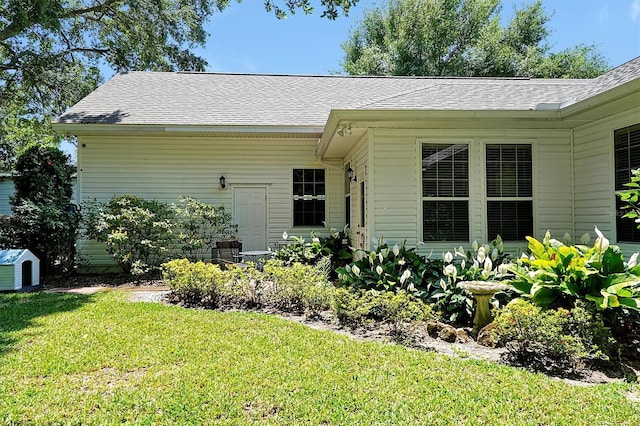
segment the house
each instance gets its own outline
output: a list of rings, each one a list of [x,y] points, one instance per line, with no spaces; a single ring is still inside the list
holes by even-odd
[[[339,228],[349,224],[354,245],[371,249],[380,237],[390,242],[425,243],[421,250],[438,252],[476,240],[487,241],[500,234],[509,248],[523,247],[524,235],[543,236],[547,229],[559,237],[567,233],[578,237],[597,226],[613,241],[630,250],[638,247],[640,235],[632,221],[620,219],[615,192],[623,188],[632,168],[640,166],[640,57],[593,79],[458,78],[318,76],[132,72],[116,75],[57,119],[53,128],[78,137],[78,197],[103,200],[125,193],[171,202],[181,195],[190,195],[206,202],[222,204],[233,212],[245,249],[262,249],[276,244],[285,230],[291,235],[305,235],[326,225]],[[101,246],[88,242],[82,248],[95,266],[110,262]]]
[[[39,259],[30,251],[26,249],[11,249],[9,250],[0,250],[0,291],[10,291],[23,289],[39,285]]]

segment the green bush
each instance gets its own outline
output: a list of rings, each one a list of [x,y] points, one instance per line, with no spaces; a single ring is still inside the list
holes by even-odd
[[[176,242],[176,225],[174,212],[169,205],[153,200],[146,200],[132,195],[114,196],[115,197],[104,203],[95,202],[86,204],[85,225],[87,237],[106,244],[107,251],[126,273],[140,274],[159,269],[160,265],[169,258],[169,254]]]
[[[73,167],[69,163],[69,157],[54,147],[35,145],[21,154],[17,161],[14,181],[16,190],[11,202],[13,215],[0,221],[0,246],[7,248],[29,248],[41,261],[42,275],[47,275],[59,273],[66,274],[74,271],[76,258],[76,243],[81,216],[71,203]]]
[[[431,307],[409,293],[402,291],[397,292],[369,290],[352,290],[345,288],[337,288],[335,292],[332,308],[333,313],[341,324],[356,327],[364,326],[375,321],[389,323],[393,329],[398,329],[401,323],[417,321],[423,321],[434,318]]]
[[[295,264],[289,267],[283,265],[281,261],[270,261],[265,264],[263,273],[252,266],[244,267],[230,266],[226,271],[217,266],[200,262],[193,263],[186,259],[169,261],[162,266],[163,278],[173,292],[175,299],[184,304],[212,308],[273,308],[284,312],[305,313],[310,316],[314,316],[325,310],[329,309],[334,289],[321,272],[309,265]]]
[[[192,197],[179,197],[179,204],[174,204],[173,208],[176,214],[178,239],[182,254],[192,261],[204,260],[211,256],[211,251],[217,241],[226,238],[237,230],[237,225],[233,224],[232,214],[226,211],[224,206],[216,206],[204,203]]]
[[[548,232],[542,242],[528,236],[530,256],[523,256],[511,269],[515,276],[510,282],[511,286],[533,303],[542,307],[561,307],[570,308],[578,299],[592,303],[599,310],[608,310],[617,315],[625,309],[640,310],[640,265],[636,265],[637,254],[625,264],[622,252],[617,246],[612,245],[596,227],[597,239],[592,247],[567,245],[551,238]]]
[[[387,243],[380,243],[374,251],[369,252],[362,250],[357,250],[354,254],[354,261],[350,264],[337,270],[340,283],[347,287],[357,289],[385,291],[395,291],[404,290],[418,297],[423,297],[427,295],[429,283],[439,279],[441,272],[441,263],[437,261],[430,262],[421,255],[417,253],[415,248],[408,249],[404,243],[394,245],[391,249]]]
[[[334,288],[327,280],[323,272],[312,266],[296,263],[286,267],[282,261],[273,260],[264,264],[264,279],[271,284],[266,287],[264,302],[265,304],[283,311],[300,313],[305,312],[310,316],[314,316],[329,308]]]
[[[342,267],[349,263],[353,257],[349,247],[350,243],[349,240],[348,229],[346,226],[343,230],[339,231],[334,228],[328,229],[328,236],[318,237],[312,232],[309,240],[301,237],[293,236],[283,233],[283,239],[290,242],[280,248],[275,254],[275,259],[282,260],[286,266],[298,263],[315,265],[324,258],[330,258],[331,262],[331,271],[330,278],[335,278],[335,272],[337,268]]]
[[[563,308],[545,310],[523,299],[516,299],[501,310],[494,321],[493,337],[496,341],[506,344],[512,362],[538,370],[557,374],[568,368],[575,369],[581,360],[606,359],[612,340],[610,333],[599,316],[589,311],[588,307],[577,305],[570,311]]]

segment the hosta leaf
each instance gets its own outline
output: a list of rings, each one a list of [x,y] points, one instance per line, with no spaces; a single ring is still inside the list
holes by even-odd
[[[640,311],[640,299],[636,298],[620,298],[619,301],[621,305]]]
[[[536,258],[541,259],[548,259],[544,245],[533,237],[527,236],[526,238],[529,242],[528,247],[531,252]]]
[[[605,251],[602,261],[602,269],[604,274],[607,275],[624,272],[624,265],[622,253],[618,250],[610,247]]]
[[[558,291],[557,287],[553,288],[546,286],[534,284],[531,289],[531,295],[534,302],[536,304],[543,307],[546,307],[557,299],[559,291]]]

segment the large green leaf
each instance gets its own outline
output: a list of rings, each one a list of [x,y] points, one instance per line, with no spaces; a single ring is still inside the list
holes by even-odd
[[[619,249],[615,249],[610,246],[605,252],[603,256],[602,263],[602,270],[605,275],[624,272],[624,266],[623,255]]]
[[[548,257],[544,245],[533,237],[528,236],[525,238],[529,241],[528,247],[532,254],[538,259],[548,259]]]
[[[552,287],[541,285],[536,283],[532,286],[531,291],[531,297],[535,304],[546,308],[550,304],[554,302],[557,298],[559,294],[559,291],[557,287]]]

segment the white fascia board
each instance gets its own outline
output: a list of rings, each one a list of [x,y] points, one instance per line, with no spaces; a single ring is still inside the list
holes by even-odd
[[[188,125],[142,124],[109,124],[53,123],[54,130],[66,134],[81,135],[110,133],[115,134],[136,132],[143,133],[209,133],[213,134],[218,133],[262,133],[266,134],[283,133],[306,135],[319,134],[324,131],[323,127],[313,126],[222,126]]]
[[[640,78],[638,78],[621,85],[580,101],[567,105],[563,105],[559,110],[562,118],[565,119],[590,109],[627,96],[640,91]]]

